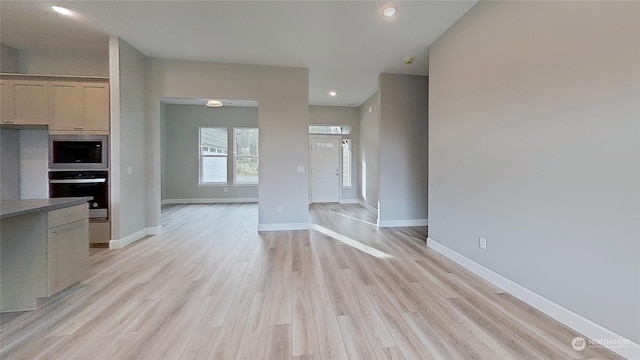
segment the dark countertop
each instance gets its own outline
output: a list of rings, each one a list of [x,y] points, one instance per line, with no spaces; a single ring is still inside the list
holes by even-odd
[[[39,211],[47,211],[83,204],[92,199],[92,197],[70,197],[66,198],[35,199],[15,200],[0,200],[0,219],[26,214]]]

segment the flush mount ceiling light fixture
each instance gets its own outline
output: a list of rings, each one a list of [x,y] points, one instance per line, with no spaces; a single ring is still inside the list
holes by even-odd
[[[335,97],[337,96],[337,92],[335,91],[330,91],[329,94],[331,97]]]
[[[218,100],[208,100],[206,104],[206,107],[217,108],[221,107],[224,105],[222,101]]]
[[[382,14],[386,17],[391,17],[395,15],[397,10],[396,9],[395,7],[387,7],[383,9]]]
[[[414,57],[407,57],[403,59],[404,63],[408,65],[413,64],[414,60]]]
[[[66,16],[70,16],[74,13],[70,10],[63,7],[57,6],[51,6],[51,9],[59,14]]]

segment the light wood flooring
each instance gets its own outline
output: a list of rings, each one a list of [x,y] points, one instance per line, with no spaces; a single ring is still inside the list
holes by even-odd
[[[576,333],[490,285],[425,246],[427,228],[378,229],[375,225],[375,212],[358,205],[312,205],[311,210],[312,231],[256,232],[257,204],[235,204],[231,205],[176,205],[163,207],[163,234],[140,241],[123,250],[91,249],[91,278],[51,299],[36,311],[2,314],[0,359],[9,359],[357,359],[618,359],[616,355],[603,349],[573,350],[570,344]]]

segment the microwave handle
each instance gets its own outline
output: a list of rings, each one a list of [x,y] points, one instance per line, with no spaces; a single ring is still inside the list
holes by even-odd
[[[106,178],[97,178],[95,179],[74,179],[54,180],[50,180],[49,182],[53,184],[69,184],[90,183],[102,183],[106,182]]]

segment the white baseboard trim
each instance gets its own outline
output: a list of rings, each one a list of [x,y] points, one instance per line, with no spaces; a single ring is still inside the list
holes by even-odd
[[[377,219],[377,227],[405,227],[424,226],[428,226],[428,219],[417,219],[395,220],[381,220]]]
[[[113,239],[109,241],[109,249],[121,249],[149,235],[158,235],[162,231],[162,226],[158,226],[156,227],[148,227],[140,230],[131,234],[120,239]]]
[[[427,238],[427,246],[446,257],[519,299],[570,328],[595,341],[604,340],[603,345],[612,351],[628,359],[640,359],[640,345],[582,316],[571,311],[516,283],[462,255],[431,238]],[[607,346],[606,340],[619,340],[626,345],[622,346],[616,344]]]
[[[157,235],[161,233],[162,231],[162,225],[158,225],[160,226],[152,227],[147,227],[147,235]]]
[[[359,200],[357,199],[341,199],[340,202],[342,204],[358,204],[359,202]]]
[[[358,200],[358,203],[363,206],[370,208],[370,209],[376,211],[376,213],[378,209],[371,205],[361,200]]]
[[[268,223],[264,224],[258,224],[258,231],[278,231],[299,230],[307,230],[310,228],[309,223]]]
[[[161,201],[161,205],[172,204],[193,204],[216,203],[258,203],[258,198],[192,198],[190,199],[166,199]]]

